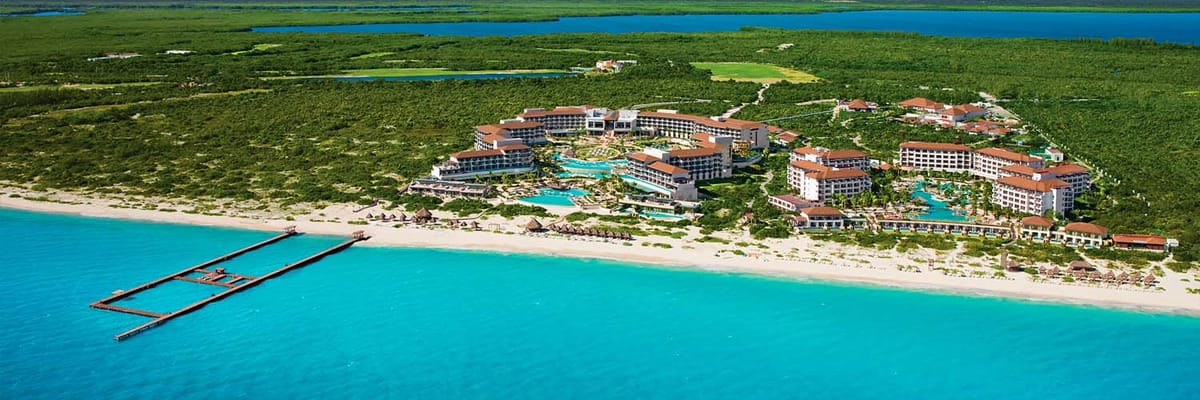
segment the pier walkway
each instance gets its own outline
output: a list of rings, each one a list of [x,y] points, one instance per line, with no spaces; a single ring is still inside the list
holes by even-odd
[[[208,304],[222,299],[242,290],[247,289],[267,280],[316,261],[324,257],[342,251],[355,243],[371,238],[362,231],[356,231],[345,241],[295,262],[286,264],[277,269],[258,277],[229,273],[218,267],[211,269],[207,268],[245,253],[279,241],[297,234],[294,227],[289,227],[279,235],[180,271],[159,278],[125,291],[117,291],[112,295],[92,303],[90,307],[150,317],[154,319],[134,328],[116,335],[114,339],[120,341],[203,307]],[[159,313],[115,305],[113,303],[171,280],[182,281],[226,287],[228,289],[169,313]],[[198,277],[186,276],[195,273],[202,274]]]

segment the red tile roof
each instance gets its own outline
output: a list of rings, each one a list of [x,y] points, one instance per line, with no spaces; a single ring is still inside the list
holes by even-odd
[[[719,153],[715,148],[697,148],[695,149],[680,149],[668,151],[669,155],[674,158],[691,158],[698,157],[709,156]]]
[[[476,132],[482,133],[490,135],[502,135],[510,133],[510,131],[502,127],[498,124],[490,124],[486,125],[475,126]]]
[[[1006,149],[993,147],[991,148],[987,148],[976,150],[976,152],[982,154],[1000,158],[1005,160],[1022,163],[1036,163],[1044,161],[1040,158],[1031,156],[1024,154],[1014,152]]]
[[[646,163],[650,163],[658,161],[662,161],[660,159],[651,155],[640,152],[628,154],[627,158],[639,161]]]
[[[1103,235],[1107,234],[1108,229],[1102,226],[1083,222],[1073,222],[1066,225],[1064,229],[1069,232],[1076,232]]]
[[[865,158],[868,156],[861,151],[849,149],[843,149],[839,150],[833,150],[827,151],[824,155],[825,158],[830,159],[842,159],[861,158]]]
[[[685,114],[656,112],[646,111],[648,112],[639,112],[638,117],[655,117],[669,119],[689,121],[699,124],[711,127],[742,129],[750,129],[764,127],[768,125],[758,122],[735,119],[727,119],[724,121],[718,121],[710,118],[699,116]]]
[[[781,133],[776,137],[780,140],[786,143],[790,143],[800,136],[793,132],[788,131]]]
[[[1036,174],[1044,172],[1044,170],[1035,169],[1026,165],[1022,164],[1011,164],[999,168],[1001,169],[999,170],[1013,173],[1019,175],[1030,177]]]
[[[929,142],[910,141],[899,144],[901,148],[919,149],[926,150],[964,151],[970,151],[971,147],[964,145],[951,143]]]
[[[584,107],[565,107],[561,106],[550,110],[543,110],[524,112],[518,116],[527,118],[531,117],[538,117],[552,115],[585,115]]]
[[[790,166],[797,168],[806,172],[819,171],[824,171],[831,170],[831,168],[817,163],[805,160],[794,160],[790,162]]]
[[[505,135],[499,134],[489,134],[480,138],[482,142],[488,143],[492,143],[498,141],[502,141],[511,138]]]
[[[1044,217],[1036,216],[1024,217],[1026,218],[1021,219],[1020,224],[1022,225],[1026,225],[1044,227],[1050,227],[1054,225],[1054,221]]]
[[[650,164],[649,168],[657,170],[666,173],[674,175],[681,174],[687,174],[690,172],[687,170],[664,162],[658,161]]]
[[[1060,176],[1087,173],[1090,171],[1086,168],[1075,163],[1060,163],[1045,169],[1049,172]]]
[[[906,100],[899,103],[900,107],[910,107],[930,109],[940,109],[944,107],[944,103],[940,103],[924,98],[918,98],[920,97]]]
[[[812,207],[802,209],[801,213],[812,216],[841,216],[845,215],[838,209],[832,207],[822,206]]]
[[[451,157],[455,159],[464,159],[485,157],[501,155],[504,153],[499,149],[489,149],[487,150],[472,150],[456,152],[451,154]]]
[[[860,99],[854,99],[847,104],[847,109],[869,109],[870,107],[864,100]]]
[[[806,174],[808,177],[820,180],[837,179],[847,179],[858,178],[867,176],[867,173],[861,170],[854,168],[847,169],[831,170],[812,172]]]
[[[509,144],[511,145],[506,145],[496,148],[503,151],[511,151],[528,150],[532,149],[528,146],[523,144]]]
[[[1067,182],[1053,178],[1036,181],[1025,177],[1017,176],[1010,176],[997,179],[996,183],[1009,186],[1016,187],[1021,189],[1039,192],[1050,192],[1057,188],[1070,186]]]
[[[777,195],[773,195],[770,197],[781,200],[790,204],[795,205],[810,204],[811,202],[807,200],[791,194],[781,194]]]
[[[1166,246],[1166,240],[1164,237],[1155,235],[1131,234],[1113,234],[1112,239],[1114,243],[1134,244]]]

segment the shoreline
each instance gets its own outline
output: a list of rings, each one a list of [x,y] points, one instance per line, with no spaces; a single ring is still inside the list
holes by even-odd
[[[572,239],[541,234],[530,235],[510,230],[503,233],[417,226],[396,227],[372,223],[365,225],[336,222],[207,215],[113,207],[107,205],[62,203],[0,196],[0,208],[77,216],[270,231],[277,231],[294,224],[299,232],[317,235],[346,236],[357,230],[363,230],[373,237],[360,246],[421,248],[607,260],[648,267],[693,271],[726,273],[802,282],[844,284],[975,297],[992,297],[1044,303],[1192,316],[1200,316],[1200,295],[1186,293],[1181,287],[1165,291],[1118,289],[1104,287],[1035,282],[1020,274],[1014,278],[956,277],[931,271],[911,272],[897,269],[899,260],[890,259],[855,265],[790,258],[773,258],[764,254],[740,256],[727,253],[727,244],[697,243],[657,236],[641,238],[630,245],[592,240]],[[834,245],[803,238],[783,241],[778,246],[797,245],[824,248]],[[669,242],[671,249],[644,245],[638,242]],[[507,221],[509,225],[520,225],[524,218]],[[1176,274],[1175,281],[1191,275]],[[839,252],[843,249],[832,249],[825,252]],[[892,268],[881,267],[890,261]]]

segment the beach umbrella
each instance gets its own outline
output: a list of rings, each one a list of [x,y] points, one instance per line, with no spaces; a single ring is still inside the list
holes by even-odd
[[[1056,277],[1060,275],[1062,271],[1061,270],[1059,267],[1055,266],[1051,271],[1051,274]]]
[[[536,218],[531,218],[529,222],[525,226],[527,231],[534,232],[542,230],[543,228],[542,224],[535,219]]]
[[[1152,273],[1148,273],[1145,277],[1143,283],[1148,286],[1154,284],[1156,279],[1155,275]]]
[[[432,218],[432,213],[425,208],[420,208],[414,215],[414,220],[427,220]]]
[[[369,212],[366,216],[366,220],[367,219],[369,220],[374,218],[375,217],[371,214]]]
[[[1110,270],[1104,275],[1104,279],[1107,281],[1115,281],[1116,279],[1116,274],[1111,270]]]
[[[406,214],[402,213],[400,215],[400,220],[403,221],[407,221],[408,217]]]

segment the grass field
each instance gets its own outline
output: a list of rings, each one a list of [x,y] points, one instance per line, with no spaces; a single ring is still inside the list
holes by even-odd
[[[693,62],[692,64],[695,68],[710,70],[712,74],[712,79],[718,81],[732,80],[742,82],[774,83],[782,81],[787,81],[793,83],[811,83],[821,80],[814,75],[805,72],[767,64],[747,63],[734,63],[724,62],[720,63],[708,62]]]

